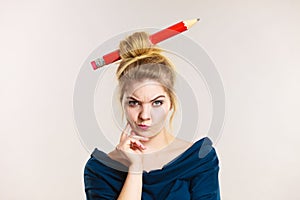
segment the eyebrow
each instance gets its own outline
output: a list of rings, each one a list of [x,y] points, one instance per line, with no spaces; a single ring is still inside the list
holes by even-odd
[[[149,102],[152,102],[158,99],[159,98],[164,97],[165,99],[165,95],[160,95],[156,97]],[[141,101],[131,96],[130,96],[128,97],[127,98],[127,99],[131,99],[136,101],[140,101],[139,102]]]

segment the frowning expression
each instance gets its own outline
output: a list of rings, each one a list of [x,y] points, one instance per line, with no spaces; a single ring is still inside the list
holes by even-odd
[[[146,80],[141,82],[135,82],[127,86],[126,90],[123,97],[123,106],[127,120],[130,124],[134,132],[139,135],[146,137],[152,137],[160,133],[164,129],[168,115],[170,111],[170,105],[171,105],[169,96],[164,89],[161,84],[155,81]]]

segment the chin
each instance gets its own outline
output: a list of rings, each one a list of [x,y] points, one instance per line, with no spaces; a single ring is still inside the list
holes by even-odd
[[[158,135],[158,133],[159,135],[161,131],[156,132],[150,131],[139,131],[137,134],[144,137],[150,138],[150,139]]]

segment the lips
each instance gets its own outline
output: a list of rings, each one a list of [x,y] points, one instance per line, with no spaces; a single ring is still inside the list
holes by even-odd
[[[138,127],[143,130],[147,130],[150,126],[141,124],[139,124]]]

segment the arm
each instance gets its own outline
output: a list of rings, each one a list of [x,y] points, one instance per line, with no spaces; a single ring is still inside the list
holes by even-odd
[[[119,145],[117,146],[116,151],[126,159],[129,163],[129,167],[127,176],[119,196],[117,200],[140,200],[142,197],[142,178],[143,166],[142,151],[146,148],[140,141],[145,141],[149,140],[146,138],[135,136],[130,137],[127,133],[129,130],[130,125],[128,123],[127,126],[123,132],[121,136]]]
[[[84,179],[86,198],[88,200],[99,200],[128,199],[141,199],[142,189],[142,174],[138,167],[130,167],[128,173],[124,172],[121,172],[117,175],[115,171],[110,171],[108,167],[102,164],[95,158],[90,158],[87,163],[84,170]]]
[[[196,176],[192,178],[190,192],[191,190],[191,199],[204,200],[220,200],[220,194],[218,177],[219,167],[218,162],[219,164],[218,158],[214,149],[212,147],[212,149],[208,155],[204,158],[205,160],[201,167],[201,171],[198,172]]]
[[[138,199],[140,200],[142,195],[142,171],[143,167],[142,163],[141,150],[145,148],[138,139],[130,138],[123,133],[121,137],[120,144],[117,146],[116,151],[121,156],[127,160],[129,164],[129,173],[120,172],[119,174],[116,174],[116,171],[112,171],[104,165],[99,163],[99,161],[95,158],[91,158],[87,163],[85,167],[84,173],[84,177],[85,189],[87,200],[110,199],[108,200],[119,199]],[[141,140],[144,138],[138,138]]]
[[[118,200],[123,200],[130,199],[135,200],[140,200],[142,196],[142,173],[138,173],[129,172],[126,179],[121,192],[118,198]]]
[[[85,166],[84,171],[84,181],[86,197],[87,200],[108,200],[117,199],[118,195],[118,191],[120,191],[122,186],[122,177],[120,180],[116,180],[111,174],[112,173],[106,169],[108,168],[101,164],[100,163],[97,159],[92,157],[88,161]],[[125,180],[125,178],[126,174],[123,175],[123,180]]]

